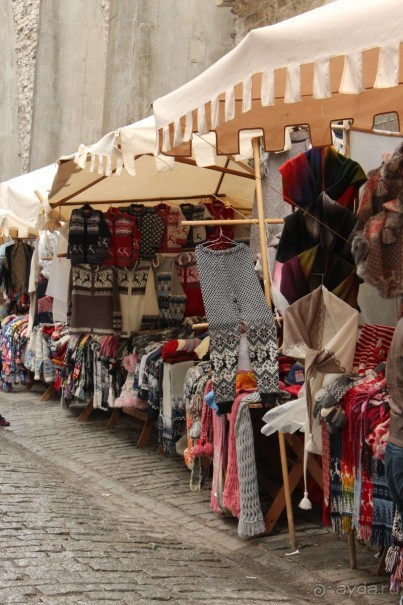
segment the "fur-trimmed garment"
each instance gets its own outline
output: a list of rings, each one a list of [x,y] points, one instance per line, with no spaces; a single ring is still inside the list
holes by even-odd
[[[367,181],[363,186],[360,192],[360,196],[359,207],[357,212],[358,222],[357,228],[362,230],[366,222],[373,216],[382,211],[384,203],[396,199],[399,193],[403,188],[403,144],[400,144],[395,150],[390,159],[377,168],[368,172],[367,177]]]
[[[358,233],[353,240],[352,249],[357,267],[357,273],[365,282],[375,286],[383,298],[394,298],[403,294],[403,190],[397,199],[384,203],[382,211],[368,219],[362,232]]]

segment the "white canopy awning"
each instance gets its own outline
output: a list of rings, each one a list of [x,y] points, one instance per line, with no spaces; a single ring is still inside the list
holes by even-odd
[[[400,46],[403,40],[403,9],[401,0],[339,0],[277,24],[251,31],[238,46],[193,80],[154,102],[153,107],[160,134],[161,147],[164,152],[174,149],[174,155],[186,155],[190,153],[189,141],[193,132],[203,134],[214,129],[218,136],[218,149],[225,154],[237,152],[239,131],[246,128],[264,128],[266,150],[281,150],[285,126],[306,123],[311,127],[311,138],[314,145],[330,144],[330,121],[353,118],[355,127],[371,127],[374,114],[396,111],[403,117],[403,69]]]
[[[242,138],[242,153],[233,158],[217,157],[214,134],[204,137],[194,136],[194,152],[192,157],[176,161],[163,155],[153,155],[157,147],[154,117],[151,117],[129,126],[121,128],[106,135],[96,143],[88,146],[81,145],[76,154],[60,158],[58,168],[49,197],[51,207],[63,206],[63,216],[67,215],[64,207],[82,204],[86,202],[104,204],[106,209],[111,203],[140,202],[155,202],[173,200],[199,199],[205,197],[221,197],[237,208],[250,208],[253,202],[255,184],[253,172],[242,160],[252,156],[251,136],[245,133]]]
[[[53,164],[0,183],[0,231],[2,235],[23,238],[33,235],[39,230],[47,226],[49,208],[47,199],[57,168],[57,164]],[[39,197],[35,192],[39,192]]]

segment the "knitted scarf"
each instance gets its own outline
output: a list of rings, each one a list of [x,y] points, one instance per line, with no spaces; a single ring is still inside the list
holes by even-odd
[[[248,404],[254,402],[260,401],[260,397],[258,392],[253,392],[243,396],[239,403],[239,407],[235,422],[236,455],[239,481],[240,505],[240,513],[238,527],[238,534],[240,538],[250,538],[264,533],[266,530],[259,498],[259,494],[254,446],[254,442],[253,429]]]
[[[224,512],[223,510],[222,501],[224,486],[227,463],[228,424],[227,415],[223,414],[221,415],[213,414],[214,449],[213,466],[213,475],[210,502],[210,506],[216,513],[220,514]]]
[[[393,522],[392,535],[393,545],[388,550],[385,560],[385,571],[391,573],[390,582],[390,592],[395,593],[401,591],[403,587],[403,532],[401,515],[398,509],[396,508]]]
[[[343,206],[348,207],[352,205],[357,190],[366,180],[365,173],[359,164],[337,152],[335,148],[329,146],[322,148],[313,148],[288,161],[279,169],[282,175],[284,200],[290,203],[295,202],[300,206],[304,207],[317,197],[321,191],[325,191],[329,196]]]
[[[172,453],[176,453],[175,443],[180,436],[186,432],[184,397],[183,398],[186,373],[193,365],[193,361],[186,361],[173,365],[163,363],[163,372],[162,407],[158,424],[159,434],[159,441],[162,445],[165,452]]]
[[[386,478],[385,469],[383,463],[373,457],[372,461],[373,495],[373,521],[371,535],[371,543],[378,547],[389,547],[392,542],[392,530],[394,510],[394,504],[389,491]]]
[[[323,493],[323,508],[322,521],[324,525],[330,525],[329,512],[330,514],[330,492],[331,488],[330,481],[331,472],[330,467],[331,463],[330,440],[330,436],[325,422],[322,421],[322,471]]]
[[[340,463],[341,473],[342,495],[342,533],[349,533],[352,529],[352,520],[354,501],[354,458],[352,446],[350,439],[349,431],[350,427],[346,425],[341,432],[342,438],[342,451]],[[343,398],[344,410],[347,416],[351,418],[351,408],[354,404],[354,398],[350,396],[352,389],[349,389]]]
[[[342,489],[340,463],[341,453],[341,433],[339,432],[330,436],[330,449],[331,453],[330,466],[330,487],[331,509],[331,514],[330,514],[333,531],[341,534],[342,526]]]
[[[361,540],[370,540],[372,528],[373,510],[372,498],[373,496],[373,483],[371,478],[366,470],[362,468],[361,505],[358,536]]]
[[[228,415],[229,423],[228,452],[228,459],[227,472],[223,494],[223,508],[228,510],[233,516],[239,518],[241,513],[240,490],[240,480],[238,472],[237,451],[236,433],[235,430],[237,416],[242,399],[249,394],[254,396],[247,400],[260,401],[259,397],[255,390],[239,391],[234,401],[231,411]],[[242,448],[245,454],[245,448],[252,447],[253,452],[253,438],[250,444],[250,433],[246,428],[246,436],[242,435],[242,438],[247,440],[246,444],[242,444]],[[239,436],[245,431],[245,422],[242,422],[238,430]],[[245,482],[245,473],[241,479]],[[241,469],[245,472],[245,466]]]

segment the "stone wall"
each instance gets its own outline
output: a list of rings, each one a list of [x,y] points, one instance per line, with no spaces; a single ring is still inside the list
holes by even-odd
[[[60,155],[75,152],[80,143],[90,144],[112,129],[138,120],[150,114],[152,101],[183,84],[206,69],[234,46],[234,16],[229,8],[218,10],[214,0],[93,0],[0,0],[0,60],[3,67],[0,74],[0,181],[5,180],[56,161]]]
[[[226,0],[226,6],[231,5],[233,13],[236,17],[235,32],[236,30],[236,44],[252,29],[276,23],[313,9],[333,1],[334,0]]]
[[[183,84],[203,71],[231,49],[250,29],[275,23],[333,0],[135,0],[17,0],[0,0],[0,59],[3,66],[0,77],[0,181],[53,162],[62,154],[73,153],[81,143],[89,144],[114,128],[136,121],[150,114],[152,101]]]

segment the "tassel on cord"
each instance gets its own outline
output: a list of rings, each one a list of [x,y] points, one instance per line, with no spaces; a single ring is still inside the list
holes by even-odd
[[[305,487],[304,496],[299,504],[299,508],[306,510],[312,510],[312,504],[308,496],[307,485],[307,466],[308,452],[306,448],[308,444],[306,444],[304,450],[304,489]],[[313,441],[313,436],[311,432],[309,435],[308,443]]]

